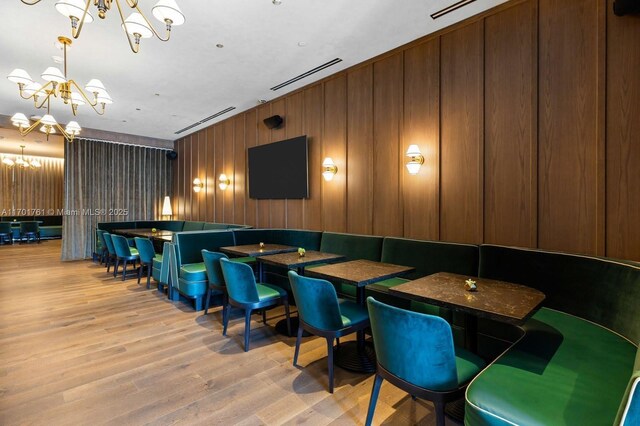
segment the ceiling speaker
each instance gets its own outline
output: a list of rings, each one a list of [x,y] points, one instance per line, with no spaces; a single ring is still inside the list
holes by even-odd
[[[284,120],[283,119],[280,115],[275,115],[264,119],[263,121],[267,128],[272,129],[279,128],[282,124]]]
[[[178,156],[177,152],[173,151],[167,151],[166,156],[167,159],[170,160],[175,160]]]
[[[640,1],[636,0],[615,0],[613,4],[613,10],[615,15],[619,16],[623,16],[629,14],[640,14]]]

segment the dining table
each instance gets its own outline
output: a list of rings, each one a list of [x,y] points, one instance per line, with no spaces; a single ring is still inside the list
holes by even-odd
[[[163,244],[166,242],[171,242],[175,232],[167,230],[163,230],[151,228],[127,228],[125,229],[115,229],[111,230],[111,233],[124,236],[130,238],[136,237],[145,238],[149,238],[152,242],[156,253],[163,253]]]
[[[306,269],[305,275],[312,277],[325,279],[329,281],[346,283],[356,287],[356,302],[365,307],[365,287],[370,284],[412,273],[416,268],[405,266],[361,259],[325,265]],[[365,341],[364,331],[358,331],[356,341],[342,342],[335,350],[335,364],[350,371],[365,373],[371,373],[376,371],[376,357],[372,342]]]
[[[269,243],[256,243],[252,244],[220,247],[220,251],[228,255],[242,257],[253,257],[258,258],[264,256],[298,251],[298,247]],[[258,279],[260,282],[264,282],[264,270],[262,262],[258,262]]]

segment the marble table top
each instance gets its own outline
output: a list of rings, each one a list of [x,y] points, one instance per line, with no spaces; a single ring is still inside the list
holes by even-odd
[[[263,256],[259,257],[259,261],[268,264],[290,268],[301,268],[320,263],[337,261],[346,258],[342,255],[334,254],[310,250],[306,250],[305,255],[301,258],[297,252],[289,252]]]
[[[306,270],[306,275],[323,278],[329,280],[338,280],[360,287],[390,278],[396,277],[413,271],[416,268],[373,261],[365,260],[354,260],[350,261],[326,265]]]
[[[220,247],[220,251],[224,253],[242,257],[247,256],[256,257],[274,254],[290,252],[297,252],[298,248],[290,246],[277,244],[265,243],[262,247],[258,244]]]

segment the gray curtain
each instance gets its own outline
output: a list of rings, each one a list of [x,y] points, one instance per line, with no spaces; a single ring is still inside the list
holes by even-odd
[[[93,251],[97,223],[115,221],[154,220],[161,218],[161,209],[164,196],[171,195],[171,166],[165,155],[165,150],[85,139],[76,139],[73,143],[65,143],[65,187],[64,202],[62,260],[75,260],[89,258]]]

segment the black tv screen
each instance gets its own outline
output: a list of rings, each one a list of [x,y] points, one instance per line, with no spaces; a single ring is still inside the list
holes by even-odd
[[[307,135],[250,148],[248,150],[249,197],[253,199],[295,199],[308,198],[308,150]]]

